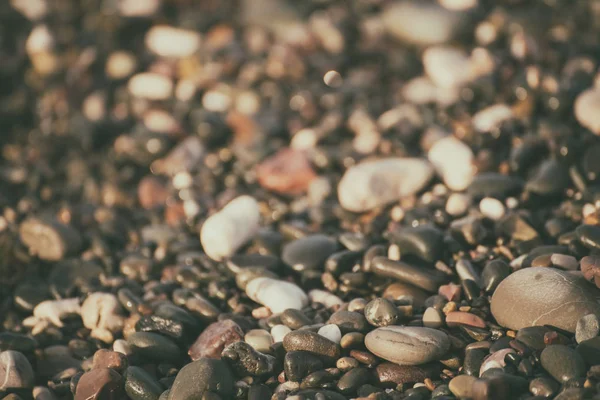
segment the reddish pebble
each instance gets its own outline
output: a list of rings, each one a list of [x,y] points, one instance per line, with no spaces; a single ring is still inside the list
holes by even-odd
[[[128,364],[127,358],[124,354],[117,352],[112,351],[105,349],[100,349],[94,354],[93,361],[92,369],[98,369],[109,368],[121,373],[127,368]]]
[[[443,296],[449,301],[455,301],[455,302],[460,300],[462,289],[460,285],[458,285],[450,283],[450,284],[440,286],[438,292],[438,294]]]
[[[258,182],[266,189],[285,194],[300,194],[307,190],[310,183],[316,176],[305,153],[300,151],[284,148],[257,166],[256,170]]]
[[[123,381],[121,375],[111,369],[105,368],[93,369],[82,375],[77,385],[74,400],[121,400],[126,398],[123,388]]]
[[[188,353],[193,361],[197,360],[204,357],[209,358],[219,359],[224,348],[229,344],[243,340],[244,334],[241,328],[233,320],[223,320],[209,325],[200,335],[190,348]]]
[[[142,207],[146,209],[151,209],[158,206],[164,205],[168,197],[169,193],[167,189],[157,177],[147,176],[140,181],[138,187],[138,198]]]
[[[473,327],[483,328],[487,327],[485,321],[479,317],[471,313],[459,311],[455,311],[447,314],[446,319],[446,323],[449,327],[453,327],[461,325],[465,325]]]

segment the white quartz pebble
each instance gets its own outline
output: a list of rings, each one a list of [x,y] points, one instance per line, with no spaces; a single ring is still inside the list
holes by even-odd
[[[280,280],[263,277],[259,277],[250,281],[246,287],[246,293],[250,299],[269,308],[274,313],[280,313],[288,309],[302,309],[308,305],[308,298],[305,292],[299,287],[292,283]]]
[[[462,50],[448,46],[432,46],[423,52],[423,65],[426,73],[435,84],[440,87],[459,87],[466,84],[475,77],[470,58],[467,53]]]
[[[505,209],[504,204],[499,200],[491,197],[487,197],[482,199],[480,203],[480,210],[483,215],[495,221],[499,220],[503,217],[505,213]]]
[[[426,160],[417,158],[390,158],[381,160],[367,161],[359,164],[348,169],[342,178],[338,186],[338,199],[344,209],[354,212],[364,212],[397,201],[402,197],[413,195],[425,187],[432,177],[433,173],[433,168]]]
[[[446,205],[446,211],[449,215],[454,216],[460,216],[466,213],[470,205],[471,201],[470,197],[468,195],[461,193],[452,193],[448,198]]]
[[[328,308],[338,305],[342,305],[344,302],[337,296],[329,292],[322,290],[316,289],[312,289],[308,294],[311,303],[320,303],[324,305]]]
[[[120,303],[115,294],[96,292],[89,295],[82,304],[81,309],[82,320],[85,327],[92,330],[97,329],[105,329],[113,333],[117,332],[123,327],[124,319],[122,315],[122,308]]]
[[[171,79],[164,75],[157,73],[146,72],[142,73],[138,73],[131,78],[128,83],[128,91],[135,97],[151,100],[165,100],[171,97],[174,85]]]
[[[451,190],[460,191],[465,190],[472,181],[476,171],[473,165],[473,160],[474,156],[471,148],[460,140],[453,136],[448,136],[435,142],[428,152],[428,158],[442,178],[444,182]]]
[[[596,135],[600,135],[600,88],[596,87],[585,91],[578,95],[574,104],[574,113],[577,120],[580,124],[591,131]]]
[[[190,56],[196,52],[200,45],[200,36],[194,31],[178,28],[166,25],[158,25],[151,28],[147,33],[145,39],[145,43],[147,48],[154,53],[160,56],[165,57],[181,58]]]
[[[483,132],[487,132],[499,126],[503,122],[514,117],[512,110],[506,104],[496,104],[479,111],[472,117],[472,126],[478,131]]]
[[[221,210],[208,218],[204,223],[201,229],[200,239],[205,252],[210,258],[219,261],[232,255],[255,234],[259,227],[260,217],[259,205],[255,199],[251,196],[243,195],[231,201]]]
[[[271,335],[273,339],[274,343],[282,342],[285,336],[288,333],[292,331],[290,328],[285,325],[279,324],[280,325],[276,325],[271,328]]]
[[[328,324],[318,329],[318,334],[326,338],[335,343],[340,343],[342,335],[340,330],[338,326],[334,324]]]
[[[81,307],[78,298],[68,298],[70,299],[52,300],[47,300],[40,303],[33,309],[33,316],[40,320],[46,320],[58,327],[63,327],[62,319],[70,315],[81,314]]]

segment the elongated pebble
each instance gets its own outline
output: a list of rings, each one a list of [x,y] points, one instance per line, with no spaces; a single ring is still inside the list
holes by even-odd
[[[253,280],[248,283],[246,287],[246,293],[251,299],[269,308],[274,313],[280,313],[288,309],[301,309],[308,305],[308,297],[302,289],[293,283],[274,279],[261,277]]]
[[[194,31],[178,28],[166,25],[158,25],[151,28],[147,33],[145,39],[145,43],[148,49],[159,56],[179,58],[189,56],[193,54],[198,50],[200,43],[200,36]]]
[[[320,303],[324,305],[328,308],[339,305],[342,305],[344,302],[337,296],[329,292],[322,290],[316,289],[312,289],[308,294],[311,303]]]
[[[230,202],[221,210],[207,219],[202,226],[200,234],[200,239],[205,252],[210,258],[219,261],[232,255],[255,234],[259,227],[260,217],[259,206],[256,200],[252,197],[244,195],[236,198]]]
[[[418,365],[438,360],[450,349],[450,340],[444,332],[434,329],[422,327],[387,326],[375,329],[366,335],[365,340],[365,345],[370,352],[386,360],[402,365]]]
[[[128,83],[128,90],[133,96],[150,100],[167,100],[172,94],[174,85],[171,79],[164,75],[157,73],[145,72],[143,73],[138,73],[131,78]]]

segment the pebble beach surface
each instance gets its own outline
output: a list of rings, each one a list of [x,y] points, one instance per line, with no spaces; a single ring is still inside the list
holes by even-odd
[[[0,322],[0,400],[483,400],[600,399],[600,9],[598,1],[456,0],[0,0]]]

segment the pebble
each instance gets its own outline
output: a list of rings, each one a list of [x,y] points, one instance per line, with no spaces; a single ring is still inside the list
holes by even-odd
[[[585,246],[591,249],[600,249],[600,227],[596,226],[588,225],[580,225],[575,231],[580,242]]]
[[[135,75],[128,81],[128,90],[131,95],[138,98],[154,101],[166,100],[172,96],[174,86],[171,79],[164,75],[152,72],[143,72]]]
[[[288,351],[285,356],[283,364],[286,378],[293,382],[299,382],[312,373],[323,369],[323,363],[319,357],[306,351]]]
[[[470,197],[462,193],[452,193],[448,198],[446,204],[445,209],[448,214],[455,217],[463,215],[467,212],[471,202]]]
[[[244,341],[253,347],[257,351],[263,353],[271,353],[271,345],[274,343],[271,335],[268,331],[261,329],[252,329],[246,333],[244,337]]]
[[[481,276],[483,288],[487,293],[493,293],[501,282],[510,275],[510,268],[507,263],[500,259],[496,259],[491,261],[487,263],[483,269]]]
[[[584,359],[574,350],[564,345],[550,345],[543,350],[540,357],[541,366],[554,378],[559,382],[564,383],[572,379],[585,377],[586,371],[586,365]]]
[[[332,314],[327,322],[329,324],[334,324],[338,326],[342,333],[357,332],[363,332],[367,330],[368,326],[367,320],[364,315],[358,312],[348,311],[344,310],[340,310]]]
[[[53,220],[48,220],[31,217],[23,221],[19,227],[19,233],[21,241],[27,246],[30,254],[38,257],[43,260],[52,261],[57,261],[65,258],[66,256],[75,254],[82,247],[82,240],[80,234],[71,227]]]
[[[273,374],[276,364],[276,360],[273,356],[261,353],[255,350],[252,346],[245,342],[239,341],[231,344],[226,347],[221,354],[221,359],[227,363],[239,376],[268,376]]]
[[[472,392],[473,385],[478,378],[472,376],[466,375],[460,375],[451,379],[448,385],[450,390],[457,398],[462,399],[469,399],[473,397],[473,390]]]
[[[384,9],[382,16],[382,21],[386,31],[396,39],[423,46],[443,44],[453,39],[463,29],[464,17],[461,13],[450,11],[435,3],[426,3],[411,1],[398,1],[392,3]]]
[[[535,396],[539,396],[543,398],[549,398],[555,395],[559,391],[559,386],[556,382],[549,378],[543,377],[537,377],[532,380],[529,385],[529,391]]]
[[[422,58],[424,69],[427,74],[436,85],[442,87],[460,87],[468,83],[474,76],[474,71],[469,57],[463,50],[448,46],[430,46],[424,52]]]
[[[178,346],[170,339],[159,334],[148,332],[135,332],[127,337],[128,344],[130,345],[134,355],[138,355],[153,361],[163,361],[175,363],[181,359],[181,352]]]
[[[118,352],[112,351],[105,349],[100,349],[94,353],[93,360],[92,369],[105,368],[109,368],[114,370],[120,373],[124,372],[128,365],[128,360],[125,354]]]
[[[413,195],[422,189],[431,180],[433,173],[433,167],[425,160],[414,158],[390,158],[386,159],[364,162],[349,168],[343,176],[338,185],[338,199],[343,208],[352,212],[365,212],[398,200],[402,197]]]
[[[506,349],[501,349],[493,352],[489,357],[484,360],[480,368],[479,372],[479,376],[483,376],[485,372],[491,369],[503,369],[506,365],[506,356],[509,354],[515,354],[516,352],[511,348],[504,348]]]
[[[598,109],[600,109],[600,88],[595,87],[582,92],[578,95],[574,103],[574,108],[573,106],[575,117],[580,125],[588,129],[593,133],[600,136],[600,119],[598,116]]]
[[[311,303],[319,303],[323,304],[327,308],[331,308],[335,306],[341,306],[344,302],[337,296],[329,292],[317,289],[312,289],[308,294],[309,299]]]
[[[413,227],[404,227],[400,229],[389,232],[389,239],[400,248],[400,254],[403,256],[413,255],[428,262],[434,262],[441,258],[444,250],[444,240],[442,231],[430,224],[426,224]]]
[[[460,140],[453,136],[448,136],[435,142],[428,152],[427,157],[443,180],[448,188],[455,191],[462,191],[466,189],[472,181],[475,174],[475,169],[473,165],[474,156],[470,147]]]
[[[251,280],[246,287],[246,293],[250,299],[269,308],[274,313],[280,313],[288,309],[296,309],[300,310],[308,305],[308,298],[306,294],[301,288],[294,284],[289,282],[263,277]]]
[[[132,400],[158,400],[163,391],[164,391],[161,385],[146,371],[143,368],[135,366],[129,366],[124,374],[125,382],[124,386],[125,392]]]
[[[600,364],[600,337],[597,336],[582,342],[576,347],[576,350],[582,358],[586,361],[588,365],[596,365]]]
[[[233,397],[234,384],[234,380],[230,370],[224,361],[214,359],[202,358],[186,365],[179,371],[173,383],[169,392],[168,400],[189,400],[202,399],[207,392],[213,392],[225,399]]]
[[[576,258],[572,256],[568,255],[560,254],[556,253],[551,256],[550,260],[553,266],[559,268],[566,270],[571,270],[569,271],[578,270],[579,264]]]
[[[156,25],[149,29],[145,37],[145,43],[147,48],[152,52],[161,57],[178,58],[182,58],[191,56],[199,49],[200,43],[200,38],[198,34],[193,31],[165,25]],[[177,43],[177,45],[172,44]]]
[[[434,329],[422,327],[411,327],[389,326],[376,329],[368,333],[365,338],[365,345],[370,352],[386,360],[397,363],[401,365],[418,365],[441,359],[450,348],[450,341],[447,335],[440,331]]]
[[[447,314],[446,317],[446,324],[450,327],[454,327],[464,325],[483,329],[487,327],[485,321],[476,315],[468,312],[455,311]]]
[[[516,339],[531,348],[537,351],[541,351],[545,348],[544,337],[551,329],[545,326],[533,326],[527,327],[521,329],[517,331]]]
[[[319,329],[317,333],[335,343],[339,344],[341,340],[342,336],[341,330],[340,329],[337,325],[333,324],[327,324],[320,328]]]
[[[400,314],[397,308],[388,300],[384,298],[377,298],[367,303],[364,309],[364,315],[367,321],[370,324],[374,326],[381,327],[391,325],[395,325],[398,321],[400,317]]]
[[[80,300],[77,298],[71,298],[69,299],[43,301],[36,306],[33,311],[33,316],[42,320],[47,320],[58,327],[64,327],[62,320],[72,315],[80,315],[81,311]]]
[[[285,245],[282,250],[282,260],[293,269],[296,271],[315,270],[321,268],[329,256],[333,254],[337,248],[336,241],[327,236],[320,234],[316,234],[297,239]]]
[[[378,256],[373,259],[372,270],[376,275],[396,279],[430,292],[437,292],[439,286],[443,284],[447,279],[445,275],[438,270],[416,267],[401,261],[394,261],[384,257]]]
[[[200,239],[205,252],[212,259],[218,261],[231,256],[255,234],[259,227],[260,217],[259,206],[256,200],[249,196],[244,195],[236,198],[230,202],[218,212],[209,217],[202,226],[200,234]]]
[[[480,132],[488,132],[499,126],[503,122],[513,118],[513,111],[506,104],[497,104],[488,107],[474,114],[472,118],[472,124],[475,129]]]
[[[9,389],[32,388],[34,384],[35,375],[31,365],[26,357],[20,352],[12,350],[7,350],[0,353],[0,373],[3,378],[0,381],[0,389],[5,390]]]
[[[433,307],[428,307],[425,311],[422,318],[423,322],[423,326],[435,329],[439,328],[444,325],[444,321],[441,312]]]
[[[308,190],[311,183],[317,176],[314,171],[305,152],[298,150],[287,148],[283,148],[275,154],[261,162],[256,168],[256,172],[258,181],[263,188],[282,194],[292,195],[296,195],[304,193]]]
[[[276,325],[271,328],[271,335],[273,338],[274,343],[282,342],[284,338],[288,333],[292,331],[289,327],[285,326],[286,325],[278,324],[280,325]]]
[[[240,326],[231,319],[224,319],[224,320],[213,323],[206,327],[196,340],[190,347],[188,353],[191,359],[195,361],[204,358],[220,358],[223,349],[228,345],[235,342],[243,340],[244,334]]]
[[[122,330],[124,323],[124,319],[122,315],[122,308],[119,301],[115,295],[108,293],[96,292],[91,294],[86,298],[81,307],[81,315],[84,326],[92,331],[100,329],[106,329],[112,333],[116,333]]]
[[[505,208],[503,204],[500,200],[488,197],[481,199],[479,206],[481,213],[486,217],[491,219],[495,221],[500,220],[505,214]]]
[[[336,385],[338,390],[342,393],[348,395],[356,393],[357,389],[371,380],[371,371],[366,368],[360,367],[352,369],[341,376]]]
[[[381,297],[387,298],[393,300],[399,300],[408,301],[412,303],[414,307],[419,308],[423,306],[426,300],[429,296],[429,294],[423,290],[412,285],[407,284],[399,282],[395,282],[386,287]]]
[[[338,344],[322,336],[317,333],[306,330],[299,331],[293,331],[284,336],[283,345],[286,351],[306,351],[313,354],[337,359],[340,354],[340,349]]]
[[[83,374],[79,380],[74,397],[75,400],[99,400],[103,399],[110,400],[116,400],[123,399],[125,396],[123,389],[123,379],[119,373],[107,368],[101,369],[94,369]]]
[[[577,323],[575,331],[575,337],[577,344],[592,338],[598,336],[600,332],[600,321],[597,315],[593,314],[589,314],[580,318]]]
[[[393,363],[384,362],[376,366],[375,369],[377,380],[381,383],[392,383],[399,385],[411,382],[421,382],[428,378],[432,378],[439,374],[440,370],[439,366],[435,364],[428,364],[416,366],[414,365],[400,365]]]
[[[503,326],[514,330],[537,325],[551,325],[573,333],[580,318],[588,314],[600,315],[600,307],[595,299],[596,294],[590,285],[582,278],[553,268],[539,267],[535,268],[526,268],[515,272],[501,282],[494,293],[491,302],[491,312],[498,323]]]

